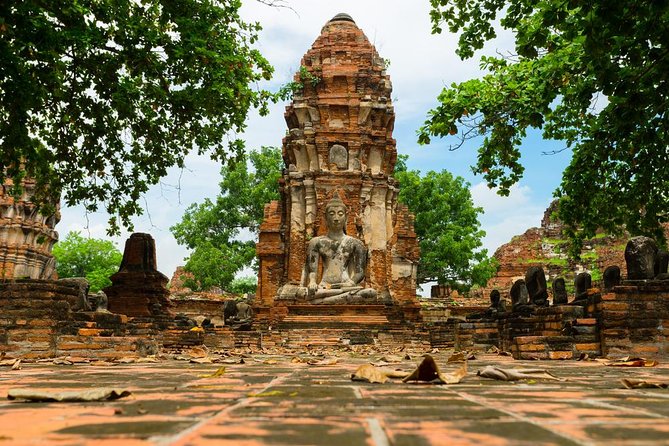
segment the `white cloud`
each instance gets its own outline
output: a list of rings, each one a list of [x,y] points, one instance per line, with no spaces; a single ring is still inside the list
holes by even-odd
[[[532,190],[528,185],[516,184],[510,188],[510,195],[506,197],[497,194],[497,188],[490,189],[483,181],[469,188],[475,205],[483,208],[484,212],[480,219],[482,228],[486,233],[483,242],[484,248],[488,250],[491,256],[499,246],[510,241],[513,236],[524,233],[528,228],[540,226],[546,204],[539,202],[533,198]]]
[[[531,199],[531,191],[529,186],[516,184],[511,187],[509,196],[500,196],[497,192],[499,188],[489,188],[485,182],[481,182],[471,187],[470,191],[475,205],[483,208],[486,213],[494,213],[511,210],[516,211],[529,203]]]

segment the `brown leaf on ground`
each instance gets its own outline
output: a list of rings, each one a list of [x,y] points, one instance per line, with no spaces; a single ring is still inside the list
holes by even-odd
[[[621,379],[621,383],[623,384],[625,388],[630,389],[660,388],[665,389],[669,388],[669,382],[652,381],[631,379]]]
[[[495,366],[486,366],[484,369],[477,371],[477,375],[485,378],[489,378],[504,381],[513,381],[527,379],[544,379],[561,381],[561,378],[557,377],[546,370],[540,369],[505,369]]]
[[[338,360],[338,358],[334,357],[327,357],[321,360],[312,359],[307,362],[309,365],[316,366],[327,366],[337,364]]]
[[[264,364],[269,365],[273,365],[278,364],[278,361],[276,359],[266,358],[253,358],[253,361]]]
[[[403,379],[403,382],[417,381],[428,382],[436,384],[455,384],[460,382],[467,372],[467,363],[465,362],[462,367],[454,372],[445,374],[440,372],[438,367],[432,356],[425,354],[423,360],[411,374]]]
[[[128,364],[135,363],[137,362],[137,358],[133,357],[121,357],[123,358],[116,359],[115,362],[122,364]]]
[[[16,359],[6,359],[0,361],[0,366],[13,366],[16,361]]]
[[[474,360],[477,358],[474,354],[467,351],[460,351],[462,352],[457,352],[453,354],[449,357],[447,361],[448,363],[455,362],[462,362],[466,360]]]
[[[291,360],[291,363],[305,363],[308,362],[304,359],[298,356],[294,356]]]
[[[73,365],[73,362],[69,361],[70,360],[60,358],[56,358],[51,362],[55,365]]]
[[[644,358],[634,357],[625,357],[618,359],[614,360],[610,360],[604,363],[606,366],[619,367],[652,367],[657,366],[658,362],[654,360],[648,360]]]
[[[158,363],[159,361],[159,359],[155,357],[142,357],[136,359],[136,363]]]
[[[193,358],[201,358],[206,357],[210,354],[207,348],[203,346],[196,346],[184,352],[184,354],[189,356]]]
[[[16,359],[14,363],[11,368],[11,370],[21,370],[21,361],[20,359]]]
[[[99,361],[94,361],[90,363],[91,366],[100,367],[107,367],[119,365],[117,363],[101,360]]]
[[[398,363],[402,362],[403,358],[401,356],[395,355],[385,355],[378,359],[379,362],[394,363]]]
[[[7,397],[10,400],[21,399],[30,401],[51,402],[83,402],[113,400],[123,398],[131,394],[130,390],[120,389],[101,388],[92,390],[78,391],[70,391],[58,392],[28,389],[9,389]]]
[[[219,358],[212,362],[226,364],[242,364],[244,363],[242,359],[240,358],[229,358],[221,359],[223,358]]]
[[[209,364],[213,362],[211,358],[207,357],[202,357],[204,358],[191,358],[189,362],[191,363],[202,364]]]
[[[91,358],[67,356],[64,359],[71,362],[75,364],[87,364],[91,362]]]
[[[383,373],[390,378],[395,379],[403,379],[410,375],[411,372],[404,371],[395,369],[384,368],[380,368],[381,372]]]
[[[373,383],[384,383],[388,381],[389,377],[381,371],[382,370],[370,364],[362,364],[351,376],[351,381],[359,381]]]
[[[467,357],[468,352],[466,351],[459,351],[461,352],[456,352],[449,356],[447,360],[448,363],[455,362],[464,362]]]

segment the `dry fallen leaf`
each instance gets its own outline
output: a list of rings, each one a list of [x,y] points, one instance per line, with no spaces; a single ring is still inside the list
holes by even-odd
[[[410,372],[400,370],[385,368],[381,368],[380,371],[390,378],[399,379],[403,379],[410,375]]]
[[[17,359],[12,366],[11,370],[21,370],[21,360],[19,359]]]
[[[378,359],[379,362],[394,363],[398,363],[402,362],[403,358],[401,356],[395,355],[385,355]]]
[[[448,363],[455,362],[462,362],[466,360],[475,360],[476,356],[472,353],[467,351],[461,351],[459,352],[453,353],[447,360]]]
[[[494,366],[487,366],[483,369],[478,371],[477,375],[485,378],[489,378],[504,381],[513,381],[527,379],[544,379],[561,381],[562,379],[557,377],[546,370],[540,369],[505,369]]]
[[[351,381],[360,381],[372,383],[385,383],[390,378],[385,374],[378,368],[370,364],[362,364],[351,376]]]
[[[244,364],[244,363],[243,359],[239,358],[228,358],[224,359],[218,359],[215,361],[213,361],[217,363],[228,364]]]
[[[326,357],[325,359],[319,360],[312,359],[307,362],[309,365],[318,366],[327,366],[337,364],[338,360],[338,358],[334,357]]]
[[[455,384],[460,382],[467,372],[467,363],[465,362],[462,367],[454,372],[445,374],[441,373],[435,361],[431,356],[426,354],[423,360],[411,374],[403,379],[403,382],[416,381],[430,382],[436,384]]]
[[[631,379],[622,379],[621,381],[625,388],[630,389],[660,388],[665,389],[669,388],[669,382],[651,381]]]
[[[207,348],[205,347],[196,346],[183,353],[193,358],[200,358],[207,357],[209,353]]]
[[[648,360],[644,358],[634,357],[626,357],[619,359],[615,360],[611,360],[605,363],[606,366],[619,367],[652,367],[656,366],[659,362],[652,360]]]
[[[128,390],[99,388],[91,390],[79,391],[54,392],[50,391],[25,389],[9,389],[7,396],[8,400],[23,399],[31,401],[56,402],[75,402],[113,400],[125,397],[132,393]]]
[[[209,364],[213,362],[211,358],[207,357],[202,357],[204,358],[191,358],[190,361],[191,363],[202,364]]]

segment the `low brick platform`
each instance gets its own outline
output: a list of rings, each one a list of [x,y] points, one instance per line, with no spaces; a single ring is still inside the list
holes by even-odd
[[[109,359],[144,356],[155,353],[161,348],[182,348],[203,344],[204,337],[202,333],[192,332],[189,327],[179,327],[171,316],[139,317],[132,318],[121,314],[71,311],[77,302],[79,291],[75,285],[51,280],[20,280],[0,282],[0,352],[12,357],[31,358],[46,358],[62,356],[77,356]]]
[[[594,305],[594,313],[600,321],[602,352],[606,355],[624,355],[628,354],[644,356],[669,356],[669,280],[660,282],[641,282],[637,283],[629,282],[614,288],[612,292],[604,294]]]

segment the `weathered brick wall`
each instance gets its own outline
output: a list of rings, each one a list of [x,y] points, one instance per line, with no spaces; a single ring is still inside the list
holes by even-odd
[[[485,351],[492,347],[499,347],[499,329],[497,320],[478,320],[476,321],[459,321],[455,328],[455,349],[460,351],[473,349]]]
[[[0,185],[0,279],[24,278],[39,279],[51,279],[56,278],[55,261],[51,253],[52,247],[58,239],[58,233],[54,230],[55,226],[60,219],[59,205],[57,202],[55,213],[49,216],[43,215],[37,211],[36,206],[31,202],[35,188],[35,181],[31,179],[26,179],[22,182],[23,192],[19,197],[14,197],[11,192],[12,181],[8,179]]]
[[[622,286],[615,287],[611,293],[602,294],[600,301],[595,304],[595,311],[601,322],[601,337],[602,351],[604,355],[619,356],[633,355],[648,357],[669,356],[669,281],[650,282],[634,284],[626,281]]]

